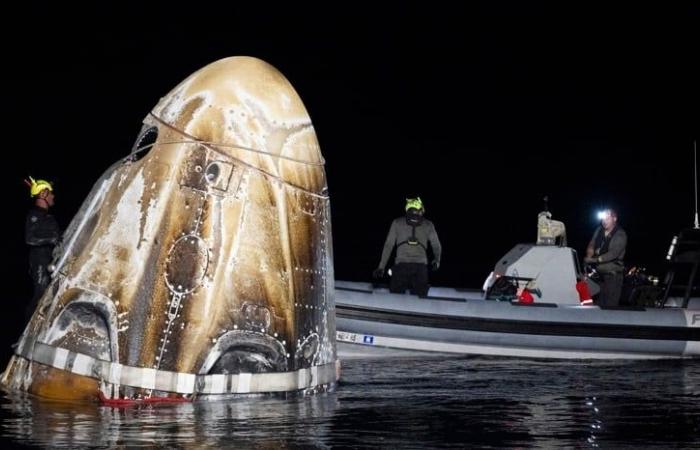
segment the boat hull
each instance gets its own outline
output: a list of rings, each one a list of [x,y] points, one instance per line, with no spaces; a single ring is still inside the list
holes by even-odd
[[[388,349],[415,351],[545,358],[578,359],[642,359],[700,357],[700,310],[677,308],[626,308],[604,309],[594,306],[575,306],[535,303],[528,305],[482,299],[479,291],[462,291],[446,289],[433,289],[426,298],[390,293],[384,289],[374,290],[370,284],[337,281],[336,290],[336,313],[337,335],[342,357],[349,345],[362,347],[364,353],[372,355],[372,349],[380,349],[386,356]],[[354,353],[363,353],[355,348]]]

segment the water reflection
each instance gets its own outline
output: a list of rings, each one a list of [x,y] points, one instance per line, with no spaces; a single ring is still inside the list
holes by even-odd
[[[700,361],[652,361],[628,362],[557,361],[472,357],[355,360],[344,362],[341,380],[335,392],[289,399],[259,398],[189,404],[147,406],[116,409],[94,405],[56,404],[20,395],[7,395],[0,405],[0,441],[45,447],[122,446],[282,448],[462,448],[466,447],[493,448],[686,448],[696,446],[700,428]]]
[[[194,443],[204,447],[287,448],[301,446],[305,448],[325,448],[324,442],[328,440],[328,424],[337,406],[337,398],[332,392],[318,395],[288,399],[270,398],[255,398],[182,404],[146,405],[123,408],[116,408],[79,404],[49,402],[21,394],[7,394],[2,404],[3,415],[2,430],[3,437],[19,443],[51,447],[74,448],[88,446],[190,446]]]

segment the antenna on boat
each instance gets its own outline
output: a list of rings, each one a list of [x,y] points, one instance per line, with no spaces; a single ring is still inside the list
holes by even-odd
[[[544,207],[543,211],[549,211],[548,206],[548,202],[549,200],[548,195],[546,195],[543,197]]]
[[[697,143],[694,139],[694,173],[695,181],[694,185],[695,191],[695,208],[694,225],[694,229],[700,229],[700,224],[698,216],[698,181],[697,158]]]

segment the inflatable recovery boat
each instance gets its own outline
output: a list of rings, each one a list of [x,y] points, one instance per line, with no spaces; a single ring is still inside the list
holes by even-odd
[[[386,287],[360,282],[336,281],[335,291],[337,338],[340,357],[397,354],[409,351],[513,356],[520,357],[586,359],[641,359],[700,357],[700,295],[696,296],[695,280],[700,259],[700,231],[687,229],[676,238],[668,256],[669,272],[664,283],[640,287],[631,293],[635,304],[603,308],[586,301],[578,288],[583,281],[595,296],[598,287],[581,270],[576,250],[538,238],[538,244],[518,244],[498,261],[483,290],[469,290],[431,287],[426,297],[390,293]],[[684,269],[688,283],[679,283]],[[525,290],[532,295],[523,298]]]

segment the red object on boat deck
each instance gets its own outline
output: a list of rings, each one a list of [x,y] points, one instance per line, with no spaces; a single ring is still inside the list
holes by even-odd
[[[532,295],[528,290],[529,289],[523,289],[523,290],[519,296],[519,303],[526,304],[530,304],[534,302],[534,299]]]
[[[576,289],[578,293],[581,304],[584,305],[592,304],[593,303],[591,295],[587,284],[585,280],[581,280],[576,283]]]

